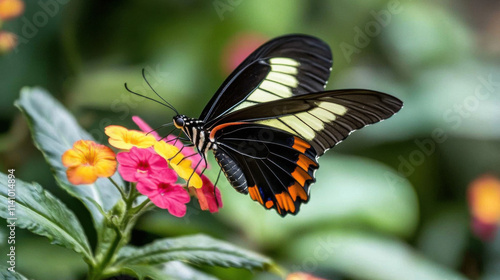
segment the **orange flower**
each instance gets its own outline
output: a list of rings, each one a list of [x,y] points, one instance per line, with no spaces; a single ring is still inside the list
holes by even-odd
[[[8,52],[15,48],[17,44],[17,39],[16,35],[9,32],[4,31],[0,31],[0,54]]]
[[[312,275],[306,273],[300,272],[296,272],[289,274],[286,278],[286,280],[327,280],[325,279],[316,277]]]
[[[129,130],[121,126],[114,125],[110,125],[105,128],[105,134],[109,136],[109,144],[116,148],[124,150],[129,150],[133,147],[142,148],[147,148],[152,146],[158,141],[151,135],[147,135],[144,132],[135,130]]]
[[[473,216],[485,223],[492,224],[496,224],[500,222],[500,180],[490,175],[484,175],[471,183],[468,194],[469,196],[471,211]]]
[[[202,181],[200,177],[194,170],[191,166],[191,161],[186,159],[183,160],[184,157],[178,148],[163,141],[157,141],[154,146],[154,150],[161,156],[168,161],[171,167],[178,175],[180,177],[187,181],[189,180],[189,186],[197,188],[202,188]]]
[[[2,21],[8,20],[12,18],[18,17],[24,10],[24,4],[25,3],[20,0],[0,0],[0,20],[4,20]]]
[[[472,229],[476,236],[477,236],[483,240],[488,241],[493,239],[500,223],[500,180],[490,175],[483,175],[472,182],[469,187],[468,194],[469,205],[472,216]]]
[[[117,165],[114,152],[108,147],[89,140],[79,140],[73,144],[73,148],[65,152],[62,156],[62,162],[64,166],[68,168],[66,172],[69,182],[76,185],[83,184],[90,184],[95,182],[98,177],[110,177],[115,173]]]

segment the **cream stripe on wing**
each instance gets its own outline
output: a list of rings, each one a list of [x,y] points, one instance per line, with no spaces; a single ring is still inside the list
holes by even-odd
[[[291,129],[280,121],[276,119],[271,119],[269,120],[264,120],[256,122],[257,123],[273,127],[283,130],[295,135],[297,133]]]
[[[298,81],[295,76],[290,75],[276,72],[271,72],[267,75],[266,80],[269,80],[274,81],[287,86],[292,87],[294,88],[298,86]]]
[[[317,103],[319,107],[323,108],[337,115],[344,115],[347,111],[348,109],[345,107],[341,105],[335,103],[329,102],[321,102]]]
[[[307,140],[311,140],[315,138],[315,133],[313,129],[306,125],[299,119],[295,116],[291,115],[293,116],[287,116],[279,118],[300,134],[303,138]]]
[[[260,88],[278,95],[284,98],[291,97],[292,93],[291,88],[275,82],[267,80],[265,80],[261,83]],[[252,93],[251,98],[253,95]]]
[[[312,115],[307,112],[303,112],[303,113],[296,114],[296,118],[297,116],[299,118],[316,131],[320,131],[324,129],[324,123],[319,119],[313,115]]]
[[[293,66],[299,66],[300,64],[299,62],[293,59],[287,58],[278,57],[270,59],[271,64],[277,64]]]
[[[290,74],[294,75],[298,73],[298,69],[297,68],[293,66],[281,65],[273,65],[275,64],[271,65],[271,71],[276,72],[284,73],[286,74]]]
[[[249,97],[248,100],[261,103],[275,100],[280,99],[279,96],[274,95],[270,93],[260,89],[256,89]]]

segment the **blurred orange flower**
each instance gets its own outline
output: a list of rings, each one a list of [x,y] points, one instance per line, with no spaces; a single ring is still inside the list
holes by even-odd
[[[109,140],[109,144],[116,148],[123,150],[129,150],[133,147],[142,148],[147,148],[152,146],[158,141],[151,135],[147,135],[144,132],[135,130],[129,130],[124,127],[115,125],[110,125],[105,128],[105,134],[110,137]]]
[[[17,16],[21,15],[24,10],[24,2],[20,0],[0,0],[0,20],[6,21],[12,18],[19,17]]]
[[[316,277],[312,275],[306,273],[300,272],[296,272],[289,274],[286,278],[286,280],[327,280],[325,279]]]
[[[0,54],[8,52],[15,48],[17,44],[17,39],[16,35],[9,32],[4,31],[0,31]]]
[[[473,228],[475,233],[484,240],[488,240],[492,238],[500,221],[500,180],[494,176],[488,175],[483,175],[472,182],[469,187],[468,192],[468,197],[470,210],[473,217]]]
[[[69,182],[76,185],[83,184],[90,184],[95,182],[98,177],[110,177],[115,173],[117,164],[114,152],[108,147],[89,140],[79,140],[73,144],[73,148],[65,152],[62,156],[62,162],[64,166],[68,168],[66,172]]]

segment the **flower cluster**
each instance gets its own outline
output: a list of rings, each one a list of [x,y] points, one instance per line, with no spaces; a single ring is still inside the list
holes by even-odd
[[[90,184],[96,181],[98,177],[110,177],[116,172],[118,162],[118,171],[124,180],[134,184],[138,192],[146,196],[159,208],[166,209],[174,216],[181,217],[186,214],[186,205],[190,200],[189,192],[197,197],[201,208],[215,213],[222,205],[220,192],[202,172],[207,167],[199,154],[195,153],[192,148],[186,147],[172,135],[163,139],[155,132],[139,117],[132,118],[142,131],[134,130],[129,130],[121,126],[112,125],[105,128],[105,133],[109,138],[109,144],[120,151],[116,156],[110,148],[90,141],[81,140],[76,142],[71,150],[66,151],[63,155],[62,159],[64,166],[68,167],[67,172],[68,180],[73,184]],[[178,184],[178,177],[185,181],[185,185]]]
[[[24,10],[24,2],[20,0],[0,0],[0,28],[3,22],[19,16]],[[15,48],[17,44],[17,39],[16,35],[10,32],[6,31],[0,30],[0,54],[8,52]]]

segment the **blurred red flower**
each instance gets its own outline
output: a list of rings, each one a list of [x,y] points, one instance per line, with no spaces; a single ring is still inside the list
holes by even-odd
[[[245,33],[237,35],[230,40],[226,45],[223,51],[222,60],[222,66],[224,74],[228,74],[234,70],[244,59],[265,42],[269,39],[260,34],[252,33]]]

